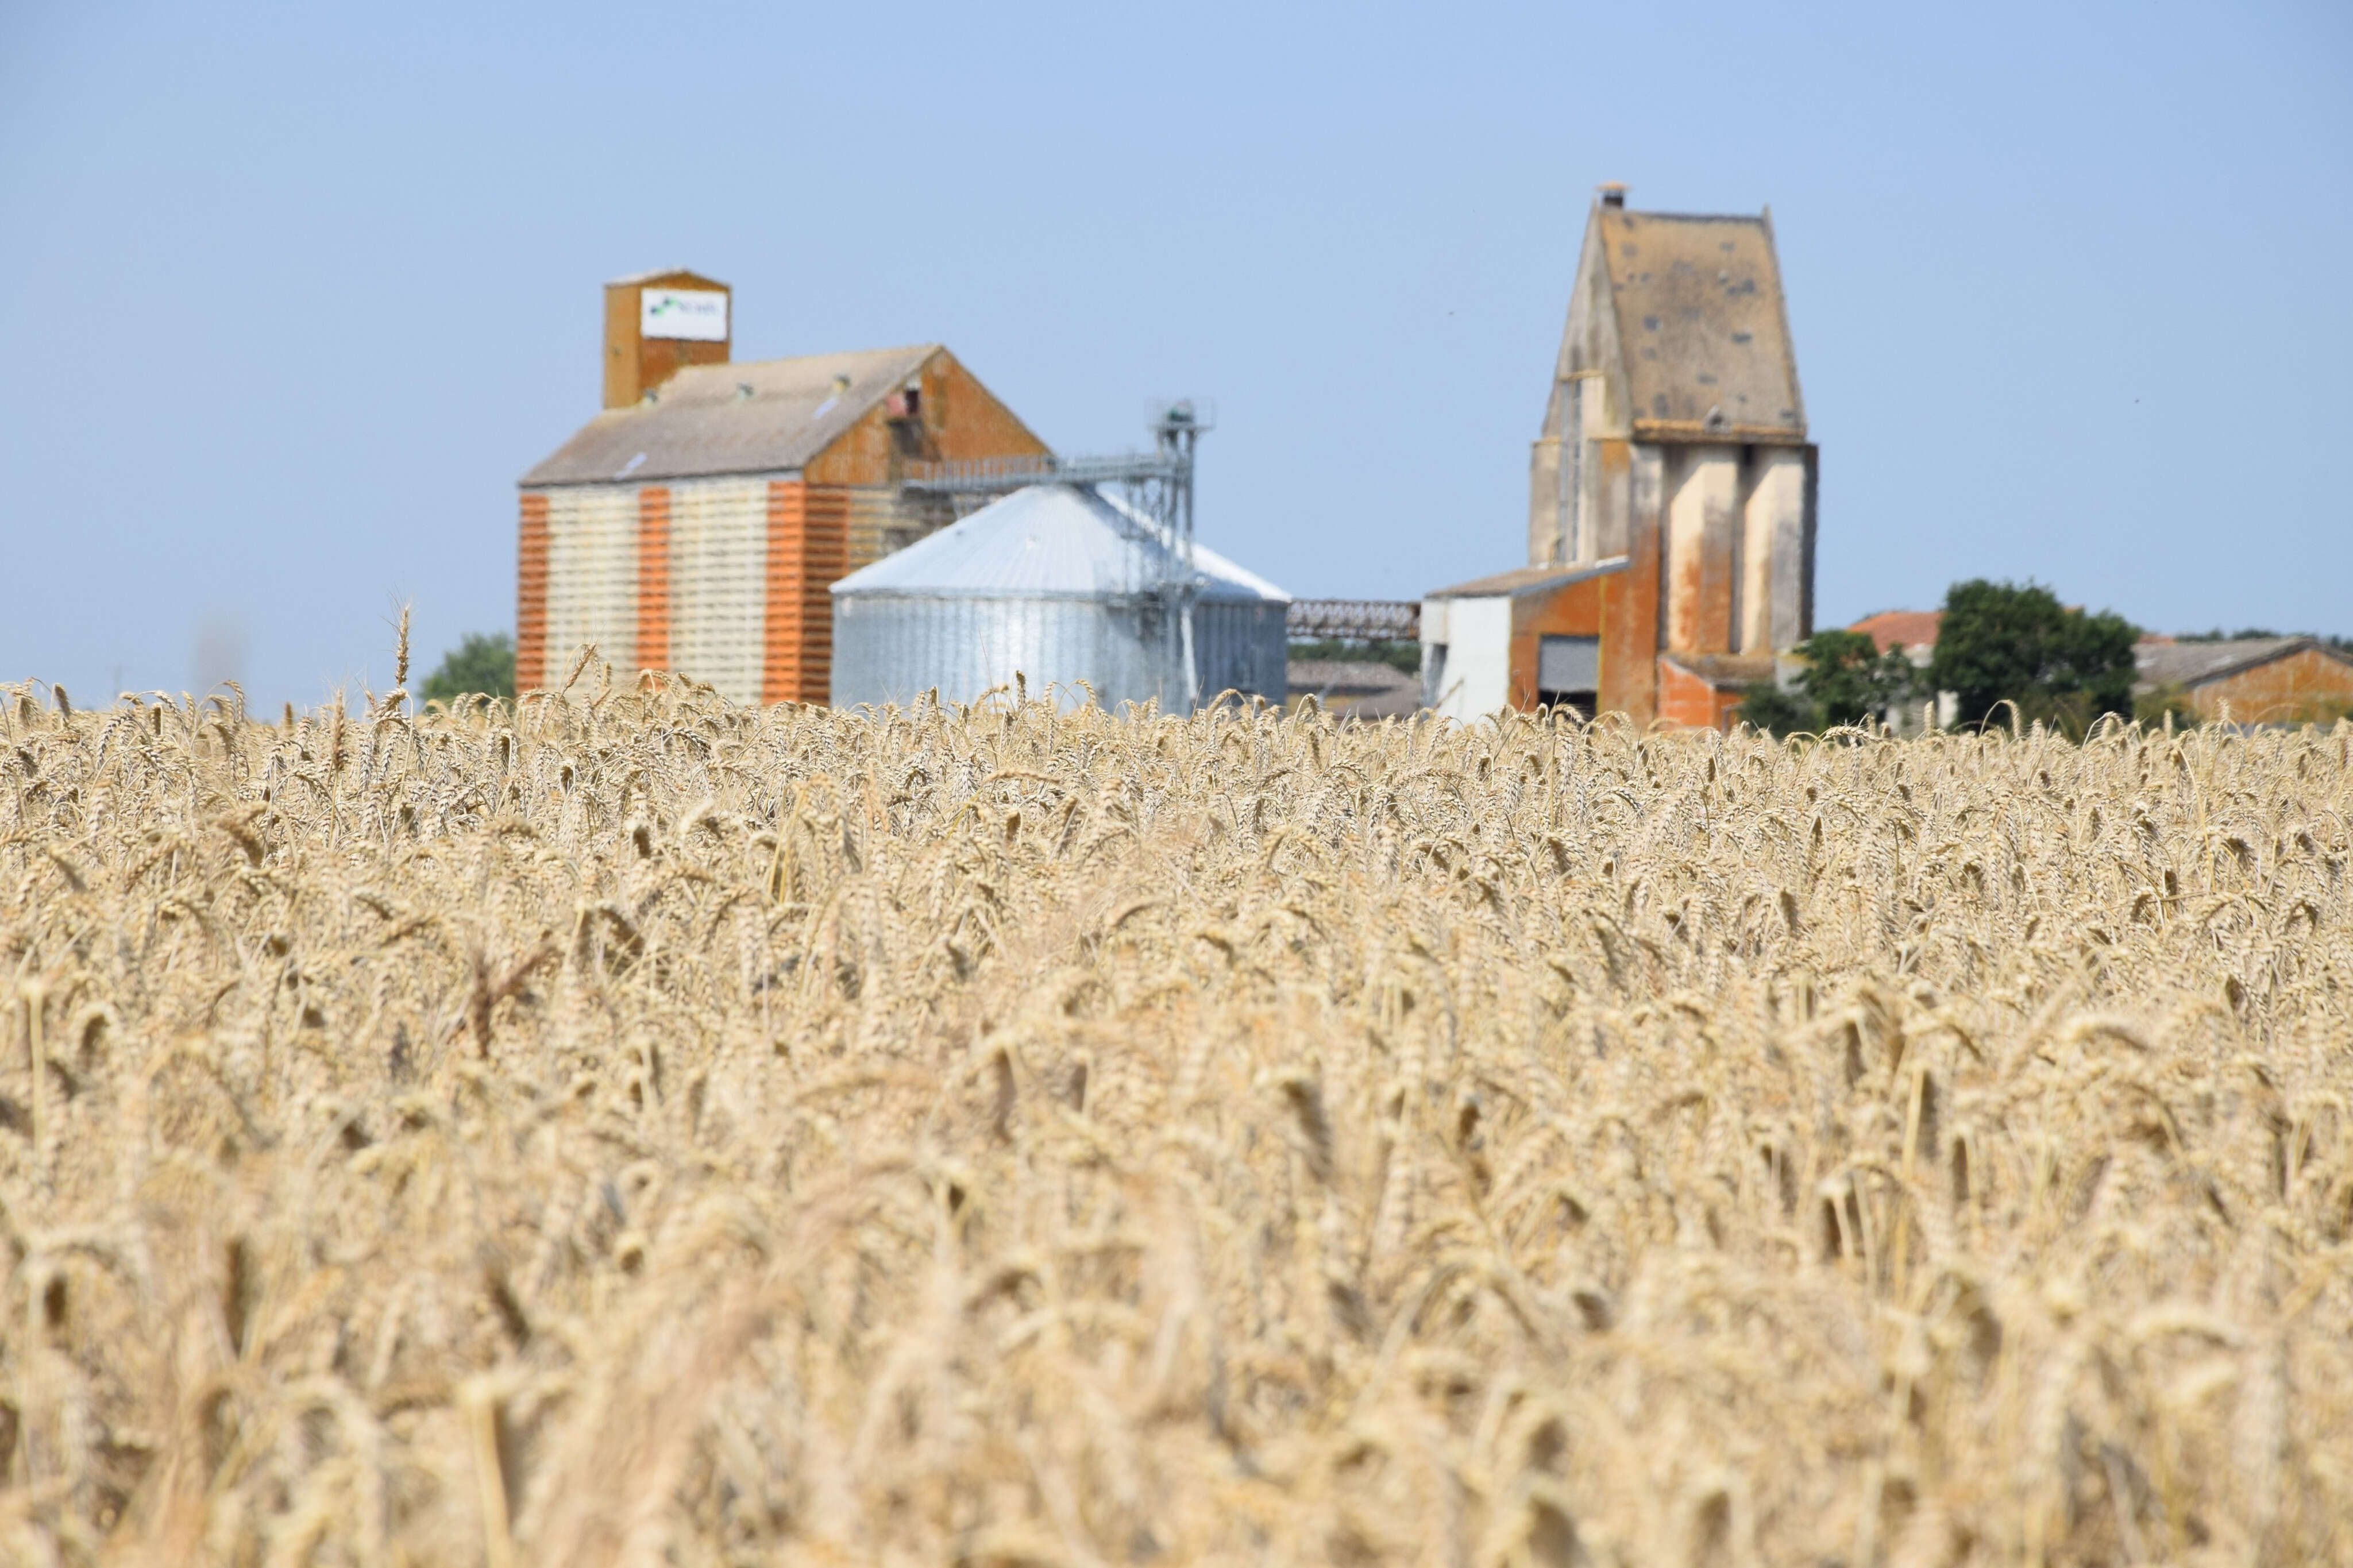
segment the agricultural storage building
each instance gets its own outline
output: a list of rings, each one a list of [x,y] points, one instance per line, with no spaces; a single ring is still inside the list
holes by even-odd
[[[2353,661],[2343,650],[2307,635],[2204,641],[2146,638],[2136,647],[2137,694],[2179,695],[2200,720],[2227,720],[2241,723],[2327,722],[2353,714]]]
[[[1196,546],[1189,574],[1169,535],[1151,519],[1088,487],[1050,482],[1017,490],[914,544],[832,584],[835,625],[831,699],[836,705],[911,703],[931,689],[944,702],[965,702],[1023,678],[1031,695],[1082,703],[1082,680],[1103,708],[1152,700],[1175,712],[1229,689],[1281,701],[1284,697],[1287,594],[1206,548]]]
[[[1050,457],[1045,446],[943,346],[932,345],[730,363],[732,297],[727,286],[688,271],[667,271],[622,279],[606,286],[605,409],[521,480],[517,689],[556,685],[577,647],[591,643],[620,670],[676,669],[740,701],[826,700],[829,681],[831,616],[828,590],[839,577],[944,525],[953,511],[944,499],[907,491],[900,483],[909,465]]]
[[[1463,718],[1563,699],[1636,719],[1723,725],[1747,682],[1771,678],[1773,655],[1811,634],[1817,450],[1808,437],[1769,216],[1699,216],[1629,211],[1621,188],[1606,185],[1590,213],[1541,433],[1533,448],[1525,568],[1431,593],[1421,614],[1426,700],[1443,713]]]

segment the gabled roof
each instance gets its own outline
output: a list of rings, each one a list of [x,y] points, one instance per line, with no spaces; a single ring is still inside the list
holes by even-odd
[[[1425,599],[1516,597],[1547,591],[1626,569],[1630,558],[1621,555],[1588,564],[1575,566],[1548,565],[1518,568],[1444,588],[1433,590],[1424,595]]]
[[[1804,439],[1806,426],[1769,217],[1641,213],[1597,204],[1592,221],[1623,357],[1629,415],[1638,439]]]
[[[913,347],[697,366],[682,369],[637,405],[602,412],[520,480],[522,487],[786,471],[801,468],[891,394],[901,389],[941,347],[928,343]]]
[[[2310,636],[2207,642],[2143,642],[2135,647],[2137,680],[2145,687],[2194,686],[2236,674],[2307,650],[2316,650],[2341,662],[2353,662]]]
[[[1174,555],[1156,527],[1089,489],[1051,483],[1031,486],[1007,495],[966,517],[834,583],[834,595],[979,598],[1094,598],[1147,591],[1177,572]],[[1288,603],[1288,594],[1198,544],[1194,556],[1201,601],[1230,603]]]

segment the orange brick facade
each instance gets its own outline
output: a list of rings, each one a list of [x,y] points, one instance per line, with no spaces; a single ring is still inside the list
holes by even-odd
[[[825,703],[829,696],[831,630],[830,584],[846,574],[849,500],[847,487],[773,480],[768,487],[761,700]]]
[[[638,569],[635,659],[640,668],[666,670],[670,667],[670,493],[666,488],[647,488],[638,492]]]
[[[517,692],[536,689],[545,682],[549,552],[548,500],[543,495],[526,494],[521,498],[518,563],[518,609],[515,644]]]
[[[1729,729],[1735,721],[1743,693],[1738,686],[1714,679],[1690,669],[1672,658],[1662,656],[1655,662],[1658,693],[1656,716],[1659,721],[1680,727]]]

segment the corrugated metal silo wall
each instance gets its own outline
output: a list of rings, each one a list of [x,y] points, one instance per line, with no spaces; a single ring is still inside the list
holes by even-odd
[[[1229,689],[1282,703],[1287,692],[1285,605],[1278,602],[1210,602],[1195,606],[1195,644],[1202,700],[1208,701]]]
[[[1159,607],[1080,598],[955,598],[866,594],[835,598],[831,701],[837,706],[913,702],[935,687],[943,702],[968,702],[1022,674],[1033,698],[1052,688],[1066,705],[1084,700],[1077,683],[1085,680],[1104,710],[1153,700],[1172,710],[1184,707],[1185,684],[1176,638]],[[1282,605],[1212,604],[1197,606],[1195,627],[1205,698],[1228,687],[1280,697],[1284,650]]]

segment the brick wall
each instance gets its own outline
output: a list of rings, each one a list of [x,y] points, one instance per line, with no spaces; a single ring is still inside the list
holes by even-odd
[[[848,488],[796,481],[771,481],[768,495],[761,700],[821,702],[828,700],[832,619],[829,586],[846,574],[849,499]]]
[[[640,668],[666,670],[670,668],[670,493],[666,488],[649,487],[638,491],[638,509],[636,661]]]
[[[521,497],[519,537],[515,682],[517,694],[546,685],[547,595],[549,562],[548,500],[543,495],[526,495]]]

